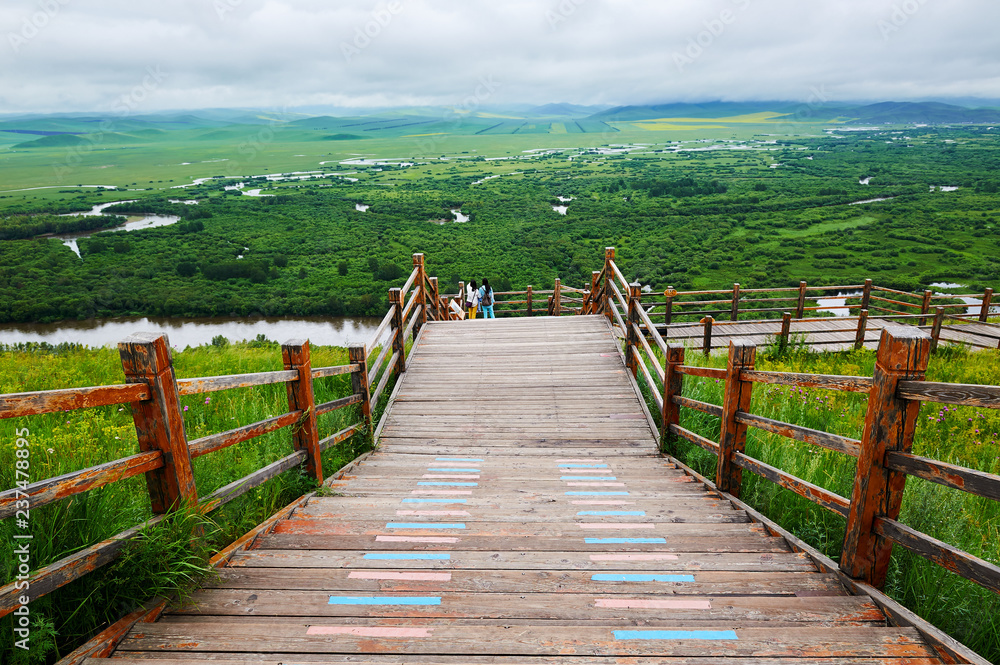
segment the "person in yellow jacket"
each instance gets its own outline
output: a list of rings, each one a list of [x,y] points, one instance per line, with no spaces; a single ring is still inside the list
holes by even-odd
[[[480,298],[479,291],[478,292],[476,281],[472,280],[466,287],[465,304],[468,319],[475,319]]]

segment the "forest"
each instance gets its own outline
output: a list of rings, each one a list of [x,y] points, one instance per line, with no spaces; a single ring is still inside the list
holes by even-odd
[[[856,283],[868,277],[885,286],[914,291],[932,283],[960,283],[974,291],[1000,282],[998,219],[1000,215],[1000,140],[993,128],[982,126],[867,129],[811,135],[575,147],[528,151],[492,161],[463,150],[446,157],[350,164],[352,177],[343,176],[344,162],[324,166],[307,179],[217,175],[180,189],[168,183],[140,190],[73,190],[59,198],[3,197],[0,207],[0,322],[38,322],[130,315],[183,316],[380,315],[386,308],[387,292],[409,273],[412,253],[424,252],[429,274],[439,276],[443,291],[453,291],[460,280],[489,278],[496,288],[550,288],[556,276],[569,286],[589,285],[590,272],[601,267],[604,246],[615,246],[625,275],[655,290],[727,287],[738,281],[745,288]],[[125,198],[139,200],[108,208],[113,215],[169,214],[181,217],[177,224],[127,233],[99,232],[79,240],[80,258],[49,233],[91,231],[122,221],[113,217],[63,217],[58,215]],[[458,224],[454,210],[470,218]]]

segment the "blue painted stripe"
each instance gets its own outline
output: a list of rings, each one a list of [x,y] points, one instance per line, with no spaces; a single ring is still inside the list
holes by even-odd
[[[608,468],[609,464],[558,464],[559,468]]]
[[[366,553],[363,558],[367,560],[450,560],[450,553],[424,552],[378,552],[376,553]]]
[[[630,494],[626,491],[567,491],[564,495],[573,496],[621,496]]]
[[[475,482],[439,482],[421,481],[417,483],[420,486],[444,486],[467,487],[475,487],[479,484]]]
[[[646,515],[645,511],[581,511],[576,514],[579,516],[644,516]]]
[[[458,503],[466,503],[467,499],[426,498],[425,498],[405,498],[401,501],[404,503],[439,503],[443,504]]]
[[[396,523],[390,522],[386,524],[386,529],[466,529],[465,523]]]
[[[441,605],[441,597],[400,597],[378,596],[330,596],[329,600],[329,604],[334,605]]]
[[[617,640],[739,640],[734,630],[696,630],[692,631],[674,630],[615,630],[614,635]]]
[[[435,458],[435,461],[450,462],[482,462],[486,460],[477,458],[440,458]]]
[[[676,574],[593,574],[591,580],[596,581],[627,582],[695,582],[694,575]]]
[[[428,471],[441,472],[469,473],[481,473],[480,469],[462,468],[428,468]]]
[[[665,538],[586,538],[585,541],[588,544],[666,544]]]
[[[582,476],[562,476],[560,480],[567,481],[613,481],[618,479],[613,476],[604,477]]]

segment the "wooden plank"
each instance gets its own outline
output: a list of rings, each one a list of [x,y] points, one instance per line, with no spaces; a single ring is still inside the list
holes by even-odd
[[[116,385],[29,392],[0,395],[0,418],[22,417],[32,415],[142,401],[150,398],[150,389],[144,384]]]
[[[294,424],[302,416],[302,411],[295,411],[213,435],[206,436],[189,442],[188,447],[192,459],[263,435]]]
[[[802,387],[809,387],[848,392],[857,392],[866,393],[870,391],[872,386],[872,379],[868,377],[861,377],[826,375],[779,372],[770,372],[743,370],[742,375],[744,380],[761,383]]]
[[[177,388],[180,395],[198,394],[231,389],[267,385],[295,380],[298,376],[297,372],[286,370],[280,371],[233,375],[182,379],[177,379]]]
[[[679,633],[663,633],[670,626],[661,626],[657,632],[664,639],[642,639],[644,631],[623,625],[618,637],[612,627],[521,625],[515,632],[504,626],[444,625],[414,627],[412,633],[370,633],[339,629],[338,623],[307,627],[293,624],[245,624],[221,621],[213,624],[159,622],[143,627],[142,633],[129,635],[121,647],[127,651],[175,652],[334,653],[390,652],[396,654],[456,654],[481,653],[482,645],[488,644],[493,654],[562,656],[585,655],[668,657],[678,656],[721,657],[779,657],[795,655],[800,658],[869,656],[874,657],[927,657],[933,655],[914,629],[868,627],[830,628],[739,629],[734,633],[705,634],[712,639],[682,639],[691,626],[678,626]]]
[[[756,428],[800,441],[832,450],[856,457],[860,454],[860,441],[832,434],[747,413],[738,413],[736,417],[738,421]]]
[[[735,457],[734,463],[741,467],[796,493],[805,498],[839,515],[846,517],[850,509],[849,500],[825,489],[784,472],[777,468],[737,452]]]
[[[900,381],[898,387],[898,396],[904,399],[989,408],[1000,408],[1000,386],[993,386],[917,381]]]

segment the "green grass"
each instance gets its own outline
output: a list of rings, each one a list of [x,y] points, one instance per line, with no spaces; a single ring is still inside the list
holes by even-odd
[[[885,590],[888,594],[993,662],[1000,662],[1000,597],[896,546]],[[1000,503],[910,477],[907,481],[900,522],[991,562],[1000,564]],[[1000,473],[1000,410],[921,404],[913,450],[915,454],[996,474]],[[750,412],[769,418],[860,439],[867,405],[865,395],[812,389],[756,385]],[[845,527],[845,519],[748,472],[743,472],[742,499],[834,560],[839,560]],[[856,462],[848,456],[750,428],[747,435],[746,454],[850,499]],[[875,353],[867,350],[835,353],[816,353],[794,348],[784,352],[762,348],[758,350],[757,370],[872,376]],[[926,380],[1000,385],[1000,351],[971,352],[957,347],[943,347],[930,361]],[[668,451],[709,478],[715,478],[716,456],[681,440],[668,443]],[[721,405],[723,382],[687,377],[684,386],[684,396]],[[719,419],[684,408],[680,425],[718,442]],[[707,360],[693,349],[686,354],[689,364],[725,367],[725,355],[714,355]]]
[[[17,657],[16,663],[53,662],[149,597],[182,591],[205,575],[208,556],[253,528],[270,515],[316,485],[294,469],[258,487],[205,517],[188,510],[136,539],[121,559],[31,603],[35,648],[30,652],[12,649],[12,615],[0,620],[0,649]],[[32,481],[44,479],[138,453],[132,414],[126,406],[112,406],[0,421],[0,487],[14,487],[15,430],[28,429]],[[139,476],[36,509],[30,512],[31,568],[36,569],[136,525],[152,516],[144,478]],[[0,393],[124,383],[117,349],[44,348],[0,351]],[[284,384],[181,397],[188,440],[285,413],[289,409]],[[198,493],[201,497],[292,452],[288,428],[198,458],[193,462]],[[174,350],[175,371],[179,378],[282,370],[281,351],[276,343],[258,341]],[[323,466],[328,476],[369,447],[367,436],[360,434],[323,453]],[[317,404],[351,394],[349,375],[316,379],[314,386]],[[319,416],[321,438],[361,419],[356,406]],[[12,580],[15,574],[12,546],[13,520],[4,520],[0,527],[3,579]],[[312,346],[313,367],[348,364],[345,348]],[[203,535],[189,543],[190,526],[197,519]]]

